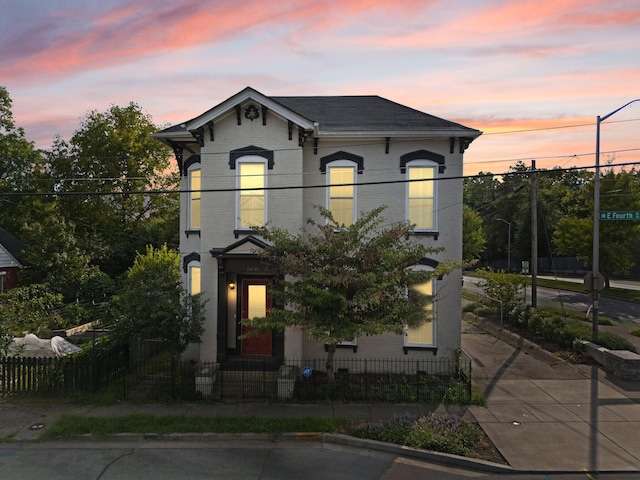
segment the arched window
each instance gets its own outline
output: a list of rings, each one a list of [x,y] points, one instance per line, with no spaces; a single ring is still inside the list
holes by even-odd
[[[202,185],[201,178],[201,171],[199,163],[195,163],[188,168],[187,172],[189,196],[187,207],[187,230],[193,231],[201,229],[201,199],[202,195],[200,190]]]
[[[437,186],[438,164],[429,160],[421,160],[417,159],[407,163],[406,166],[407,191],[406,206],[406,218],[414,227],[417,232],[424,231],[437,231]]]
[[[436,278],[434,277],[424,283],[414,287],[419,293],[431,297],[432,301],[427,304],[424,308],[428,311],[428,320],[416,327],[406,327],[404,335],[404,344],[405,348],[434,348],[436,345],[436,303],[434,299],[436,291]],[[418,265],[412,268],[419,270],[433,271],[432,267],[425,265]]]
[[[187,274],[188,290],[191,295],[196,295],[201,293],[201,266],[199,261],[190,261],[187,266]]]
[[[327,194],[326,207],[332,214],[335,221],[340,225],[349,226],[353,224],[356,219],[356,181],[358,169],[358,164],[349,160],[336,160],[326,164],[327,186]]]
[[[236,225],[237,229],[250,229],[256,227],[264,226],[267,220],[267,202],[265,189],[266,185],[267,160],[261,156],[251,155],[239,157],[236,161],[237,183],[238,188],[236,206]]]

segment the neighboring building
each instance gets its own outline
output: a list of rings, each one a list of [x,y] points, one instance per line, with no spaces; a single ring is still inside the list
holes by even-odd
[[[180,251],[183,261],[184,281],[192,293],[201,292],[207,301],[205,329],[201,344],[188,349],[186,355],[197,360],[223,362],[238,356],[272,356],[278,358],[324,358],[324,345],[309,340],[299,328],[270,333],[240,341],[238,337],[243,333],[242,319],[263,316],[270,307],[269,289],[275,276],[255,255],[265,244],[249,227],[268,223],[297,232],[309,217],[318,218],[314,204],[326,205],[338,220],[349,225],[359,213],[386,204],[385,216],[390,222],[407,219],[415,224],[415,241],[445,249],[415,268],[431,269],[441,261],[462,258],[463,152],[482,132],[410,108],[376,96],[268,97],[248,87],[198,117],[155,133],[154,137],[173,147],[181,175]],[[460,347],[461,297],[461,271],[457,271],[424,287],[437,293],[434,320],[417,329],[410,329],[404,336],[390,334],[356,339],[335,355],[365,358],[409,358],[435,355],[449,357]],[[421,178],[434,180],[409,184],[405,180]],[[321,186],[325,188],[288,188]]]
[[[18,275],[22,267],[18,259],[23,248],[23,244],[17,239],[0,227],[0,293],[19,286]]]

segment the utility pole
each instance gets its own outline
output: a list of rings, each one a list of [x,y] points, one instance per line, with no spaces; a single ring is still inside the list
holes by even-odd
[[[537,276],[538,254],[538,244],[537,239],[538,235],[537,218],[537,192],[536,169],[535,160],[532,160],[531,191],[531,228],[532,232],[531,247],[531,268],[532,280],[531,303],[531,308],[537,308]]]

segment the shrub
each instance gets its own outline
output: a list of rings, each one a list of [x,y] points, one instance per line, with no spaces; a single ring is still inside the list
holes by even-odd
[[[402,415],[398,414],[394,415],[391,420],[385,422],[383,421],[370,422],[360,429],[354,431],[354,436],[395,444],[404,445],[411,430],[417,421],[417,417],[411,413],[407,412]]]
[[[509,322],[513,323],[516,319],[518,306],[523,303],[524,293],[524,287],[528,283],[528,279],[519,275],[510,274],[506,273],[502,270],[494,271],[490,269],[476,271],[484,279],[477,284],[483,289],[486,296],[495,301],[495,308],[499,311],[501,303],[504,317]]]
[[[424,417],[419,418],[408,412],[402,415],[395,415],[391,420],[371,422],[353,432],[354,436],[423,449],[459,455],[468,455],[470,449],[482,439],[482,432],[478,426],[464,421],[458,417],[446,414],[432,413]]]
[[[482,434],[478,426],[466,422],[457,417],[446,415],[440,415],[433,413],[419,419],[408,435],[406,445],[417,448],[459,455],[468,455],[469,449],[481,439]]]
[[[628,350],[632,352],[636,352],[635,346],[630,342],[624,338],[609,332],[599,332],[598,337],[597,344],[610,350]]]

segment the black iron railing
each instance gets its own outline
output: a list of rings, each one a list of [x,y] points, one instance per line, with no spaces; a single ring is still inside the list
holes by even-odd
[[[314,402],[429,403],[469,403],[471,399],[471,360],[461,352],[449,359],[335,359],[333,380],[328,375],[324,359],[276,359],[272,357],[235,358],[221,364],[188,362],[182,361],[161,352],[150,358],[134,358],[123,350],[116,350],[98,355],[49,359],[12,357],[0,359],[0,395],[106,395],[119,400],[156,402],[169,399],[192,401],[220,401],[224,400],[310,403]]]

